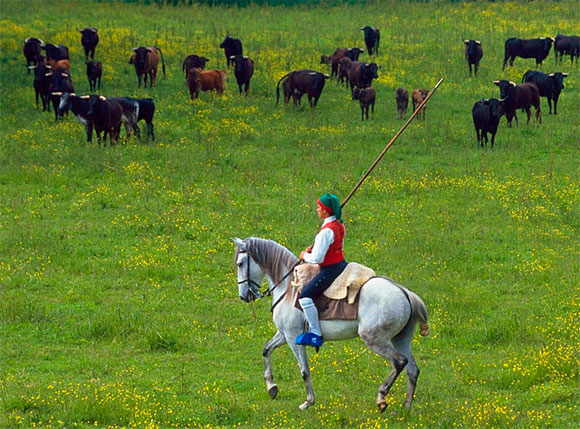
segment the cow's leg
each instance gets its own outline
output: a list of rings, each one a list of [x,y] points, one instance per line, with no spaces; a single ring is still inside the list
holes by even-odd
[[[472,74],[472,65],[469,61],[468,63],[469,71],[469,75],[471,78]]]
[[[495,135],[497,131],[498,130],[491,132],[491,148],[493,149],[494,147]]]
[[[101,77],[98,77],[97,80],[98,84],[98,88],[100,91],[101,83]]]
[[[477,75],[479,64],[477,61],[474,65],[474,73],[476,77]]]
[[[554,115],[557,115],[557,109],[558,97],[555,97],[554,100]],[[548,100],[550,100],[549,98]]]
[[[525,111],[527,115],[527,120],[526,124],[530,124],[529,123],[531,117],[531,113],[529,105],[526,109],[525,107]]]
[[[371,119],[375,120],[374,119],[374,108],[375,106],[374,101],[371,105],[371,113],[372,111]]]
[[[92,141],[93,126],[92,122],[89,122],[85,127],[86,130],[87,140],[88,143],[91,143]]]

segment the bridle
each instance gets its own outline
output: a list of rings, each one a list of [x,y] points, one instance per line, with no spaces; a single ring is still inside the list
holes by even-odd
[[[249,292],[253,295],[256,300],[272,295],[272,292],[287,279],[289,275],[293,273],[294,269],[303,261],[299,260],[282,278],[282,279],[271,288],[268,289],[263,293],[260,292],[261,285],[254,281],[250,276],[250,264],[251,258],[247,250],[239,250],[238,253],[241,254],[247,254],[246,279],[237,282],[238,285],[248,282],[248,288]],[[271,311],[275,310],[274,309],[284,297],[286,294],[286,290],[277,301],[271,306]]]

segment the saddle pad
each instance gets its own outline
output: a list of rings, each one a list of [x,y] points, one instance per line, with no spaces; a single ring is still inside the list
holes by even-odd
[[[319,320],[358,320],[359,295],[356,296],[354,301],[351,305],[346,298],[341,300],[331,299],[323,295],[322,295],[314,299],[314,302],[318,310],[319,316]],[[302,311],[297,295],[295,303],[296,308]]]

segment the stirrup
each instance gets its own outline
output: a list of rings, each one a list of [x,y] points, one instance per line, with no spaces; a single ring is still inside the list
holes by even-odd
[[[323,342],[323,337],[315,334],[311,332],[306,332],[299,335],[296,339],[296,344],[299,345],[310,346],[318,348],[322,346]]]

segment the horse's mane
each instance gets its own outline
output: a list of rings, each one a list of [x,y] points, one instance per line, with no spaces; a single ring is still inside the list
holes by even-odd
[[[255,237],[250,237],[243,240],[248,245],[248,253],[253,260],[262,267],[266,275],[270,277],[274,284],[278,284],[293,266],[299,262],[299,259],[290,251],[285,247],[274,241]],[[235,259],[236,261],[240,250],[236,246]],[[280,270],[279,265],[287,267],[287,270]]]

